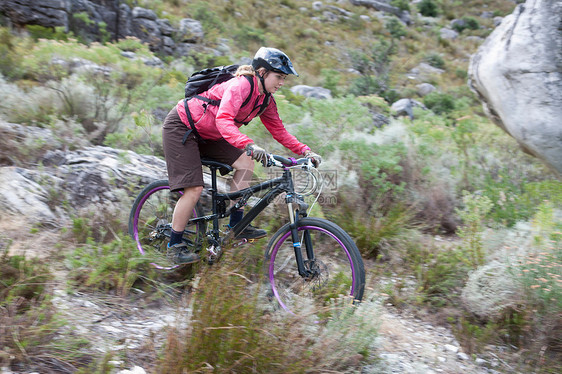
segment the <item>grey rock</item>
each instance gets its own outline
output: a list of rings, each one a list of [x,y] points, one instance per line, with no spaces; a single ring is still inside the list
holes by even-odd
[[[471,60],[469,67],[469,85],[478,94],[489,117],[501,128],[515,139],[524,151],[539,158],[557,174],[562,177],[562,128],[560,120],[562,116],[562,51],[562,2],[555,0],[531,1],[518,5],[512,14],[506,17],[481,46]]]
[[[134,18],[138,18],[145,19],[153,21],[157,21],[158,18],[155,12],[149,9],[147,9],[139,7],[135,7],[132,11],[132,17]]]
[[[414,77],[422,80],[426,80],[432,77],[432,76],[439,75],[444,73],[443,69],[436,68],[428,64],[428,63],[423,62],[416,66],[415,68],[411,69],[409,73],[414,76]]]
[[[316,1],[312,3],[312,9],[316,11],[322,10],[323,6],[323,3],[320,1]]]
[[[330,99],[332,98],[330,90],[322,87],[314,87],[303,85],[296,85],[291,88],[291,92],[295,94],[304,96],[308,98],[325,99]]]
[[[0,12],[6,15],[13,24],[21,26],[28,24],[35,25],[40,25],[46,27],[57,27],[62,26],[67,28],[69,19],[69,1],[61,0],[51,0],[38,2],[31,0],[5,0],[0,3]]]
[[[391,6],[388,2],[372,0],[350,0],[350,4],[357,6],[363,6],[375,9],[376,10],[392,14],[399,18],[403,22],[408,25],[412,24],[410,13],[406,11],[404,11],[397,7]]]
[[[449,344],[445,344],[443,347],[444,351],[455,353],[455,354],[459,352],[459,348],[460,347]]]
[[[423,83],[416,86],[418,90],[419,91],[417,91],[420,96],[425,96],[432,92],[436,90],[436,87],[429,83]]]
[[[411,119],[414,119],[413,112],[413,107],[419,107],[425,109],[427,109],[423,104],[415,100],[406,98],[405,99],[401,99],[395,102],[391,106],[391,110],[395,112],[397,116],[407,116]]]
[[[459,34],[458,33],[457,31],[451,29],[445,28],[441,28],[440,31],[440,36],[442,39],[446,39],[453,40],[457,38]]]
[[[179,34],[179,39],[183,42],[190,43],[194,43],[202,41],[204,37],[204,34],[202,25],[199,21],[189,18],[185,18],[180,21]]]
[[[63,220],[61,212],[56,207],[56,197],[54,194],[54,186],[60,184],[60,180],[53,176],[49,175],[41,175],[37,172],[16,167],[0,167],[0,209],[3,215],[8,214],[29,217],[36,224],[51,227],[60,227]]]

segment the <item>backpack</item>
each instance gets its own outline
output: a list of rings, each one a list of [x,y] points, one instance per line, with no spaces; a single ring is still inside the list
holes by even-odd
[[[234,77],[239,65],[228,65],[204,69],[193,73],[187,81],[185,85],[185,98],[188,100],[194,97],[206,102],[211,105],[220,106],[220,100],[214,100],[198,95],[208,90],[215,85],[219,84],[234,78]],[[254,88],[254,82],[251,76],[248,75],[244,75],[248,80],[251,86],[250,93],[241,106],[242,107],[246,106],[250,101]],[[260,110],[256,116],[260,116],[267,107],[269,103],[269,95],[268,95],[260,108]]]
[[[235,73],[240,65],[228,65],[204,69],[193,73],[187,81],[185,85],[185,94],[184,105],[186,113],[191,128],[184,136],[182,143],[185,144],[188,136],[192,131],[195,134],[198,140],[204,142],[196,130],[187,102],[192,98],[196,98],[207,103],[206,105],[212,105],[216,106],[220,105],[220,100],[214,100],[198,95],[208,90],[215,85],[225,82],[235,77]],[[246,106],[249,102],[252,96],[254,89],[254,81],[252,76],[244,75],[248,80],[251,86],[250,93],[241,106],[242,107]],[[263,102],[256,116],[260,116],[265,110],[270,103],[271,94],[267,93],[266,97]],[[242,124],[247,125],[249,122],[241,122]]]

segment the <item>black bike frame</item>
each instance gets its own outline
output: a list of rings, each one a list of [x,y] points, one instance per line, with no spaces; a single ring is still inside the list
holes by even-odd
[[[213,221],[212,235],[214,239],[219,240],[219,219],[229,216],[235,210],[240,208],[246,204],[246,199],[258,192],[269,189],[266,195],[262,197],[256,205],[244,215],[241,221],[232,228],[232,233],[235,238],[240,233],[278,196],[284,192],[292,194],[294,190],[294,186],[290,170],[286,167],[282,176],[274,179],[268,180],[241,190],[230,193],[219,193],[217,187],[217,170],[219,167],[211,165],[210,167],[211,171],[212,185],[209,191],[211,192],[212,214],[191,219],[190,223],[204,222]],[[239,199],[241,197],[243,201],[242,205],[237,204],[229,209],[224,213],[219,212],[219,206],[229,201],[233,201]]]
[[[217,187],[217,171],[221,167],[216,165],[207,165],[211,171],[212,184],[211,188],[212,214],[205,216],[190,219],[190,223],[193,223],[213,221],[213,227],[211,233],[214,240],[218,243],[220,242],[219,219],[229,216],[234,210],[242,207],[246,204],[246,200],[254,194],[264,190],[270,190],[259,201],[256,205],[245,214],[240,222],[233,227],[226,238],[231,238],[235,237],[243,231],[273,200],[283,192],[287,192],[287,203],[289,204],[290,224],[298,272],[301,276],[306,277],[311,273],[305,269],[303,257],[301,253],[297,227],[298,215],[291,214],[292,204],[294,200],[294,185],[291,172],[289,168],[285,168],[281,177],[275,178],[241,190],[230,193],[219,193]],[[304,235],[307,257],[309,261],[314,261],[314,254],[309,232],[305,231]],[[238,203],[223,213],[219,212],[219,206],[229,201],[237,200],[242,197],[242,205]]]

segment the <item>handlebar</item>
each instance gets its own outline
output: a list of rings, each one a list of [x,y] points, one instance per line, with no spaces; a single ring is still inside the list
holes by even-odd
[[[313,167],[313,163],[310,159],[305,157],[297,159],[293,158],[288,158],[278,155],[268,154],[268,158],[267,167],[273,166],[282,167],[289,167],[302,165],[305,167]]]

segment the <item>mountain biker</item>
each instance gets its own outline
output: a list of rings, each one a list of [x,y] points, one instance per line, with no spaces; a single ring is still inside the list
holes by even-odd
[[[278,142],[296,154],[310,158],[316,168],[321,162],[321,157],[286,130],[279,116],[275,101],[271,95],[281,87],[289,74],[298,75],[287,55],[278,49],[261,47],[255,55],[251,65],[243,65],[239,67],[235,77],[225,82],[213,86],[200,96],[220,101],[220,105],[210,105],[205,101],[195,97],[187,101],[188,114],[183,99],[168,113],[163,125],[163,146],[171,191],[184,191],[174,208],[171,235],[168,245],[177,263],[191,263],[199,260],[198,254],[191,252],[182,240],[183,231],[201,194],[204,185],[201,158],[206,157],[231,165],[235,170],[230,191],[236,191],[249,187],[255,160],[265,165],[267,154],[263,148],[255,144],[251,138],[239,131],[241,125],[248,122],[257,115],[264,100],[270,100],[259,117],[266,128]],[[249,225],[237,238],[256,239],[266,235],[265,231]],[[229,227],[233,227],[243,218],[243,209],[232,211]],[[244,75],[250,75],[254,81],[249,105],[241,106],[249,94],[252,86]],[[188,117],[190,113],[195,129],[191,131]]]

